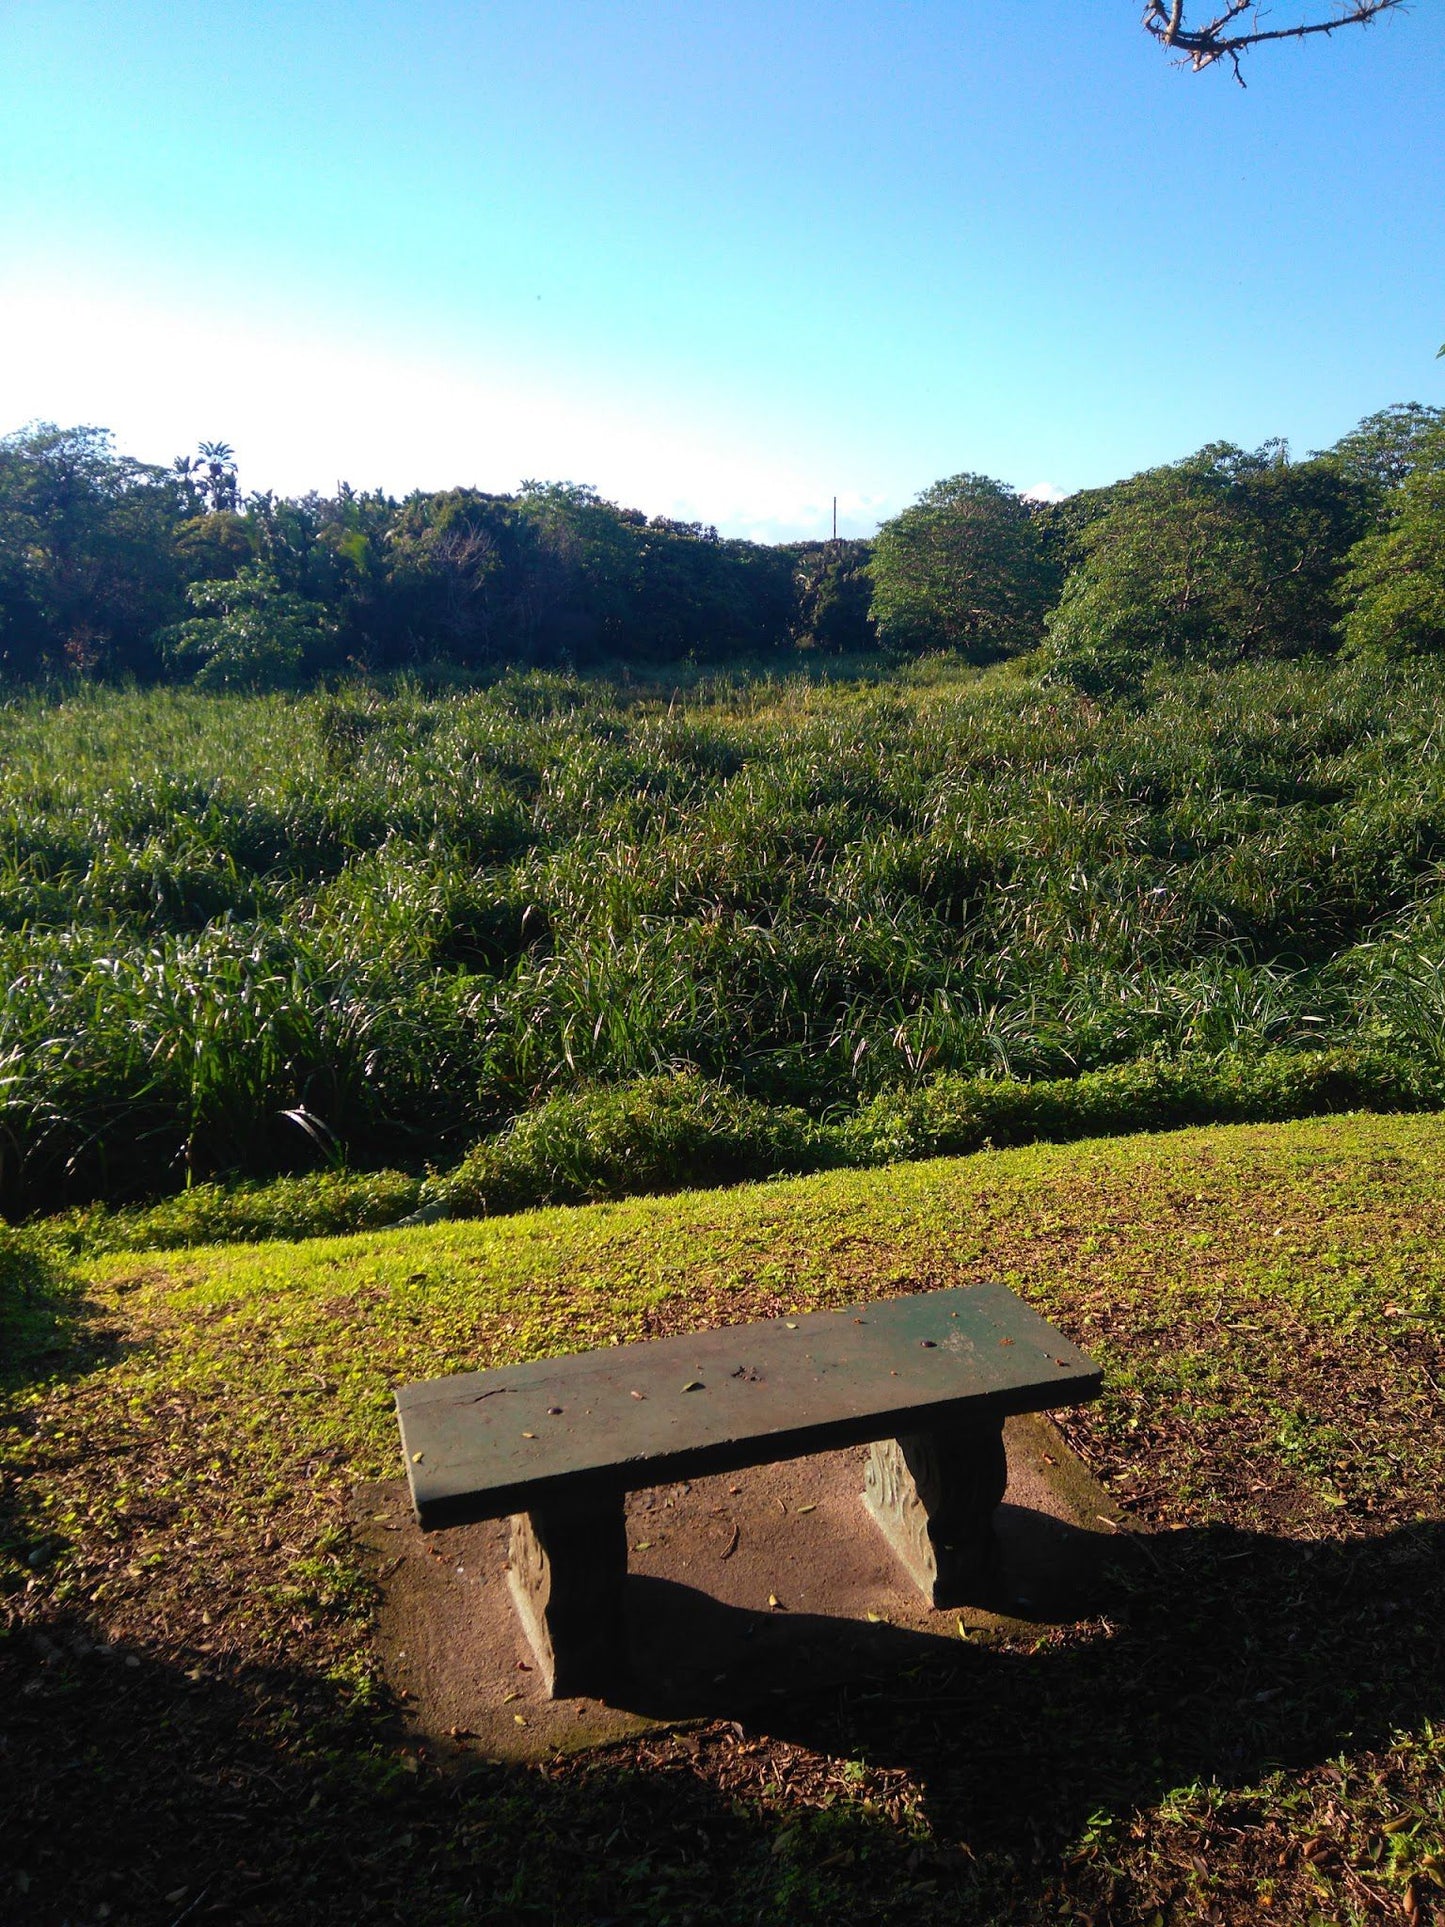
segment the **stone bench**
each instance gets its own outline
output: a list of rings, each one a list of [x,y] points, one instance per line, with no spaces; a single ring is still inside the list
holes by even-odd
[[[1002,1430],[1007,1416],[1083,1402],[1101,1388],[1098,1368],[1004,1287],[986,1283],[420,1382],[395,1393],[408,1479],[419,1526],[432,1530],[512,1515],[509,1586],[551,1695],[604,1697],[626,1675],[626,1492],[853,1446],[869,1445],[863,1502],[931,1605],[959,1604],[989,1563],[993,1517],[1008,1480]]]

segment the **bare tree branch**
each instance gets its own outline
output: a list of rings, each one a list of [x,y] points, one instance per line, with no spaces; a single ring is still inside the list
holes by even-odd
[[[1222,10],[1207,24],[1191,28],[1184,21],[1185,0],[1147,0],[1142,22],[1146,30],[1163,45],[1175,50],[1197,72],[1224,58],[1231,62],[1236,79],[1244,85],[1239,57],[1246,49],[1274,40],[1298,39],[1317,34],[1331,35],[1345,26],[1367,26],[1379,16],[1402,7],[1406,0],[1335,0],[1332,16],[1269,29],[1256,25],[1258,0],[1222,0]]]

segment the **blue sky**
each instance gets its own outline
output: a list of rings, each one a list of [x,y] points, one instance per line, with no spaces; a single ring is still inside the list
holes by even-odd
[[[1139,0],[471,0],[237,0],[226,8],[120,0],[0,0],[0,432],[33,417],[109,424],[129,451],[162,461],[206,436],[233,442],[247,487],[513,485],[526,476],[587,480],[618,500],[764,537],[824,533],[835,492],[843,529],[865,531],[941,475],[974,468],[1021,487],[1094,485],[1218,438],[1319,447],[1386,402],[1445,396],[1445,5],[1429,0],[1366,31],[1259,54],[1241,91],[1224,73],[1180,74],[1138,30]]]

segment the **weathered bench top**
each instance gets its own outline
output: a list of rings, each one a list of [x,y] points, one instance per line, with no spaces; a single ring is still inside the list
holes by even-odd
[[[516,1513],[585,1485],[627,1490],[735,1470],[963,1421],[970,1423],[1081,1402],[1100,1389],[1100,1370],[1003,1285],[983,1284],[577,1354],[412,1384],[395,1393],[407,1471],[416,1517],[424,1528],[453,1526]]]

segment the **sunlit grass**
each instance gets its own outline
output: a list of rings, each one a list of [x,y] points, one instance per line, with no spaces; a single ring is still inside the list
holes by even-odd
[[[227,1897],[259,1854],[292,1894],[338,1834],[377,1856],[330,1877],[329,1918],[357,1917],[377,1887],[428,1920],[521,1909],[520,1917],[715,1921],[1014,1920],[1196,1918],[1215,1899],[1298,1926],[1428,1908],[1443,1832],[1439,1641],[1432,1618],[1445,1470],[1439,1387],[1445,1329],[1445,1125],[1439,1117],[1361,1117],[1095,1141],[334,1239],[84,1258],[46,1280],[37,1242],[11,1274],[36,1311],[51,1292],[67,1309],[0,1439],[0,1585],[11,1620],[17,1767],[39,1791],[26,1861],[56,1894],[95,1871],[75,1831],[66,1774],[78,1756],[109,1812],[165,1797],[189,1817],[161,1846],[162,1891],[187,1879],[198,1825]],[[390,1726],[372,1639],[369,1594],[344,1525],[354,1482],[401,1474],[391,1390],[398,1382],[658,1334],[984,1279],[1003,1280],[1100,1359],[1105,1393],[1067,1429],[1124,1512],[1158,1530],[1118,1612],[1036,1636],[961,1644],[950,1671],[871,1685],[835,1730],[821,1713],[802,1735],[767,1708],[697,1736],[651,1736],[637,1755],[436,1777]],[[701,1823],[660,1876],[655,1846],[682,1811]],[[220,1760],[219,1815],[199,1803]],[[260,1803],[249,1823],[234,1808],[239,1783]]]

